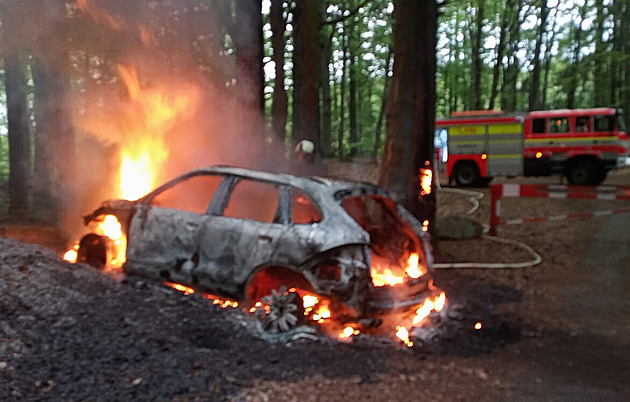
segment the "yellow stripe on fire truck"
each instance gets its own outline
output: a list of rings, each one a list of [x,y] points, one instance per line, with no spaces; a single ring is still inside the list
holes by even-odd
[[[449,135],[454,136],[477,135],[486,135],[486,125],[467,125],[465,126],[451,126],[449,129]]]
[[[516,124],[506,124],[488,125],[488,134],[521,134],[523,130],[522,124]]]

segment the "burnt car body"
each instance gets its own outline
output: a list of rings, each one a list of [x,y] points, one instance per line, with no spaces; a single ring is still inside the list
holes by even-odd
[[[315,177],[308,178],[254,171],[237,167],[215,166],[192,171],[170,181],[136,201],[117,200],[104,202],[102,206],[83,218],[86,224],[106,214],[116,215],[128,237],[124,272],[183,284],[199,290],[240,301],[257,300],[284,285],[330,298],[341,313],[351,317],[371,317],[387,312],[411,309],[423,300],[430,291],[432,258],[427,234],[422,231],[422,225],[405,209],[391,200],[386,191],[372,184],[344,182]],[[419,254],[420,264],[427,269],[416,279],[408,277],[399,286],[373,286],[370,269],[372,263],[398,264],[413,252]]]

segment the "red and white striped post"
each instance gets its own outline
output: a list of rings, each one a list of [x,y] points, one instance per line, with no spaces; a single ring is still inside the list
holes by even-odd
[[[624,208],[606,211],[601,211],[545,217],[519,219],[515,219],[504,222],[501,221],[501,201],[503,197],[524,197],[565,199],[569,198],[578,199],[619,200],[630,200],[630,186],[582,186],[560,185],[531,185],[509,184],[493,184],[491,187],[491,198],[490,235],[496,235],[497,231],[497,226],[507,224],[515,224],[544,221],[568,219],[574,218],[609,215],[619,213],[626,213],[630,212],[630,208]]]

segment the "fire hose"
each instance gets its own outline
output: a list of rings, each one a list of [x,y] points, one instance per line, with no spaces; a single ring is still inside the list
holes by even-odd
[[[511,269],[528,268],[537,265],[542,262],[542,257],[534,250],[523,242],[509,239],[505,239],[485,234],[489,231],[489,225],[484,225],[483,234],[480,238],[500,243],[513,245],[521,248],[528,252],[534,258],[530,261],[512,263],[480,263],[474,262],[452,263],[434,263],[433,267],[437,269],[468,268],[497,269]],[[484,196],[483,192],[449,188],[442,188],[439,179],[435,181],[435,185],[438,191],[468,196],[470,201],[474,206],[463,214],[465,216],[470,216],[480,208],[480,201]]]

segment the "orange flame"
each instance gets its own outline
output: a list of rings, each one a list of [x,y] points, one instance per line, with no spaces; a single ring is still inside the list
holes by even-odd
[[[408,329],[403,326],[397,326],[396,329],[396,337],[400,340],[408,347],[413,347],[414,343],[410,340]]]
[[[431,169],[425,168],[420,168],[420,179],[421,191],[420,196],[422,196],[430,194],[432,190],[433,173]]]
[[[102,10],[97,7],[92,0],[77,0],[76,2],[78,7],[86,13],[93,20],[98,23],[105,25],[114,30],[118,31],[122,30],[123,27],[121,22],[113,16],[105,11]]]
[[[372,262],[371,272],[372,282],[375,287],[390,286],[398,285],[404,283],[405,279],[405,275],[412,279],[416,279],[419,278],[427,272],[426,268],[421,265],[419,255],[418,253],[411,253],[407,260],[406,265],[403,270],[401,267],[385,266],[377,262]]]

